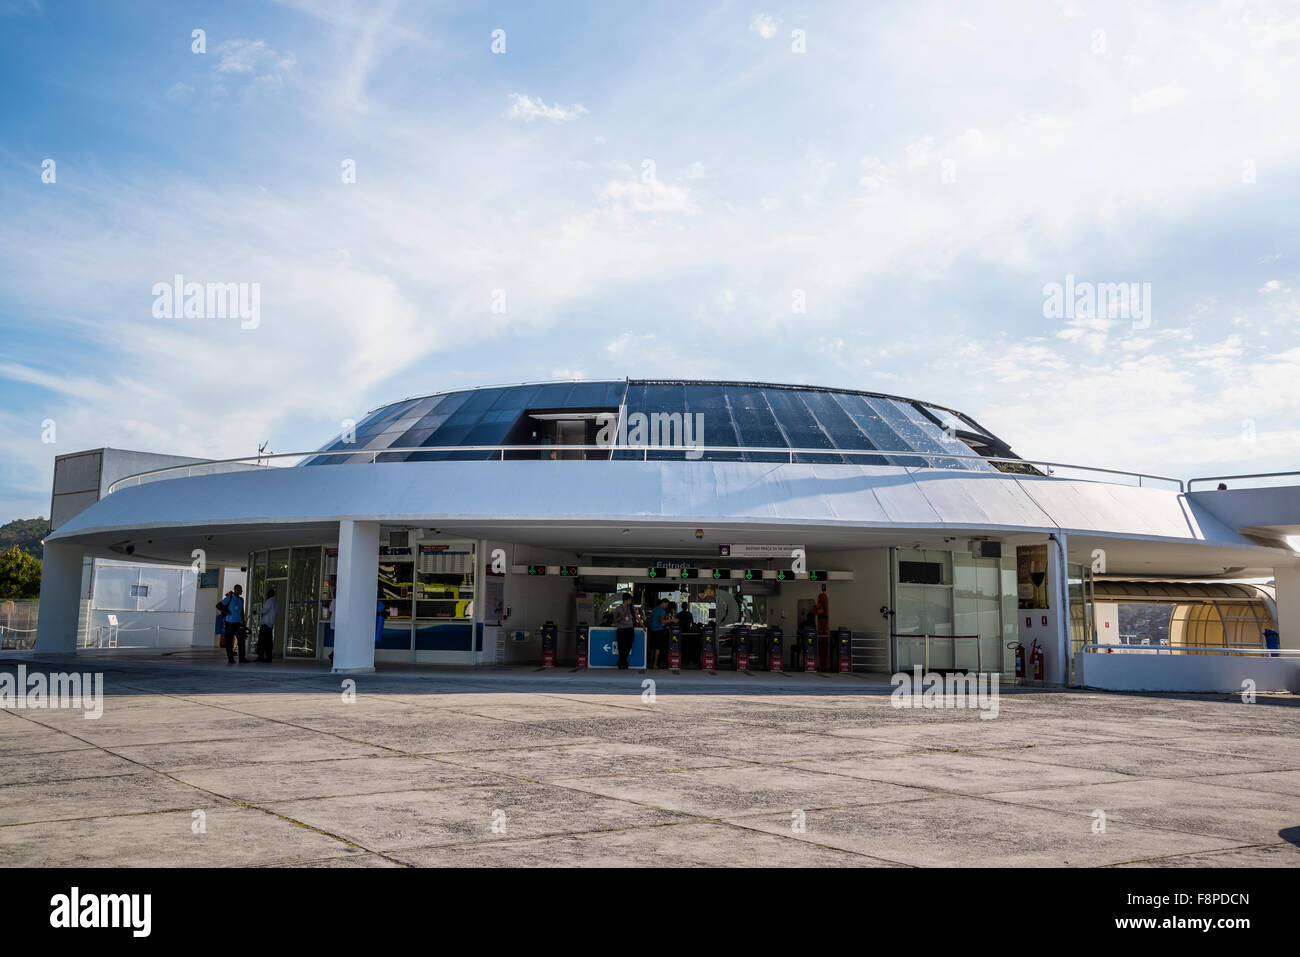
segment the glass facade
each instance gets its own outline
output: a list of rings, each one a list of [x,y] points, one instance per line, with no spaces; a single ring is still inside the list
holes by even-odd
[[[418,651],[469,651],[474,649],[474,544],[470,542],[442,542],[380,547],[376,588],[376,650],[405,653],[411,661]],[[274,629],[276,654],[294,658],[317,658],[332,648],[337,575],[338,549],[324,545],[259,551],[249,556],[250,623],[256,628],[257,615],[269,587],[276,588],[282,610]]]
[[[897,668],[904,671],[918,665],[929,668],[1010,672],[1014,670],[1014,651],[1007,648],[1018,640],[1016,571],[1015,558],[974,558],[968,553],[943,550],[895,548],[894,553],[895,610],[893,638]]]
[[[375,410],[356,426],[354,442],[334,441],[320,451],[356,451],[355,455],[311,458],[306,465],[367,461],[429,461],[453,459],[485,459],[497,454],[489,451],[438,452],[438,448],[528,444],[530,416],[568,410],[576,414],[610,413],[625,405],[628,416],[674,416],[679,430],[682,415],[702,426],[702,433],[694,431],[692,444],[722,448],[699,457],[719,461],[788,461],[784,453],[728,452],[731,447],[826,450],[796,455],[797,462],[941,467],[990,471],[994,466],[983,461],[940,457],[943,452],[971,456],[973,448],[957,436],[958,431],[983,437],[979,446],[1005,448],[1001,441],[958,412],[901,398],[862,392],[753,383],[644,380],[617,380],[483,388],[409,399]],[[678,451],[648,452],[626,449],[612,452],[615,459],[681,459]],[[936,454],[931,460],[896,454],[844,456],[841,452],[916,452]],[[388,448],[429,450],[384,454]],[[677,444],[662,437],[646,444]]]

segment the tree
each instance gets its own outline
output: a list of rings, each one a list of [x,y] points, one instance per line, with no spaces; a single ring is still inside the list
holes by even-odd
[[[18,546],[14,546],[0,554],[0,600],[10,599],[14,600],[39,598],[42,562],[24,552]]]

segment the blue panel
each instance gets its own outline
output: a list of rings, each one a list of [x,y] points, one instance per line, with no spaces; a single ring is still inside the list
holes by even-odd
[[[822,428],[837,448],[855,450],[868,450],[876,448],[875,443],[838,401],[839,397],[831,393],[809,391],[800,394]],[[869,456],[853,455],[842,458],[845,462],[864,465],[885,465],[889,462],[882,456]]]
[[[833,444],[804,400],[805,393],[793,390],[768,389],[766,395],[784,435],[786,441],[791,448],[833,448]],[[795,461],[802,463],[843,463],[843,457],[836,455],[819,456],[802,454],[795,456]]]
[[[411,633],[409,621],[401,623],[396,628],[385,623],[381,639],[376,645],[377,649],[400,650],[409,650],[411,643]]]
[[[752,387],[728,387],[726,391],[733,420],[741,446],[781,448],[788,446],[766,397],[766,390]],[[787,462],[789,456],[769,453],[745,453],[745,461],[760,461]]]
[[[965,455],[974,453],[960,439],[948,437],[942,429],[926,417],[909,402],[904,400],[876,400],[879,404],[892,406],[902,419],[910,423],[913,429],[906,436],[911,447],[919,451],[932,452],[952,452]],[[926,461],[932,467],[970,470],[975,469],[992,469],[990,466],[970,460],[951,458],[931,458]]]
[[[906,450],[910,447],[898,433],[891,427],[871,404],[868,397],[854,394],[836,394],[834,397],[837,403],[875,447],[888,451]],[[910,457],[888,456],[888,464],[908,467],[924,467],[924,460]]]
[[[721,385],[690,385],[685,388],[686,407],[689,414],[699,414],[703,416],[703,438],[697,444],[709,446],[739,446],[739,440],[728,403],[726,392]],[[702,456],[705,461],[739,461],[744,458],[740,453],[710,452]]]
[[[470,623],[419,625],[416,630],[415,644],[416,650],[461,651],[471,651],[473,646],[473,635]],[[480,634],[480,651],[481,649],[481,632]]]
[[[588,667],[593,668],[616,668],[618,659],[618,655],[615,629],[610,627],[592,627],[589,633],[589,650]],[[646,631],[638,627],[634,632],[634,641],[628,657],[629,667],[639,669],[646,668]]]
[[[703,416],[703,436],[692,433],[692,443],[727,448],[750,447],[827,449],[826,453],[797,455],[797,461],[820,462],[890,463],[909,467],[990,468],[985,463],[944,457],[927,460],[900,454],[873,456],[837,455],[837,450],[943,453],[954,448],[942,426],[985,432],[964,415],[898,398],[849,392],[748,383],[614,380],[500,387],[458,391],[397,402],[369,414],[358,427],[355,446],[333,441],[321,451],[356,451],[352,456],[309,457],[304,465],[370,461],[370,451],[377,451],[377,461],[481,460],[495,456],[492,452],[454,453],[437,451],[447,446],[503,444],[529,410],[585,410],[614,408],[625,401],[629,414]],[[720,451],[701,456],[709,460],[787,462],[787,454]],[[613,451],[615,460],[685,460],[683,451],[646,452],[634,448]],[[429,451],[383,454],[383,448],[418,447]],[[958,451],[965,455],[967,448],[962,442]]]

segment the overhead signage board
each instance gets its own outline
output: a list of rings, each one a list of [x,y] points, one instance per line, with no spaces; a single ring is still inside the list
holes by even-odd
[[[719,557],[788,559],[793,557],[793,551],[806,549],[803,544],[725,544],[719,546]]]

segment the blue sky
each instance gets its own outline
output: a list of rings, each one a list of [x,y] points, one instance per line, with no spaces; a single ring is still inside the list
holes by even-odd
[[[1300,9],[1292,2],[711,4],[121,3],[0,1],[0,521],[47,514],[54,455],[103,445],[212,457],[315,448],[372,407],[412,394],[478,384],[608,375],[714,377],[827,384],[917,396],[967,411],[1027,456],[1186,476],[1296,468],[1300,457],[1299,197]],[[154,318],[152,286],[179,273],[192,281],[260,284],[261,321]],[[1150,319],[1044,315],[1045,284],[1150,283]],[[194,29],[205,30],[206,53],[192,52]],[[42,182],[43,160],[55,160],[55,182]],[[341,181],[344,161],[355,162],[356,183]],[[491,51],[496,29],[505,30],[505,53]]]

